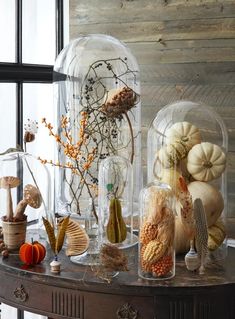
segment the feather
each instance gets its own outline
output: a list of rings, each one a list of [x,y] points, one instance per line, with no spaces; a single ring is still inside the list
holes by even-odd
[[[52,226],[48,220],[43,217],[42,216],[43,220],[43,223],[47,233],[50,245],[53,252],[55,253],[56,245],[56,240],[54,231],[54,227]]]
[[[66,231],[69,221],[69,216],[68,216],[64,218],[63,219],[63,220],[59,223],[58,232],[56,239],[55,251],[56,255],[59,253],[62,248],[64,241],[64,239]]]
[[[208,253],[208,233],[207,222],[204,208],[201,199],[198,198],[194,200],[194,215],[196,226],[196,243],[198,254],[200,260],[200,264],[199,273],[202,274],[204,273],[205,267],[206,258]]]

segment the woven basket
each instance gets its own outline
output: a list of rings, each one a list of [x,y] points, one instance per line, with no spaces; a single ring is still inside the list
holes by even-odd
[[[18,250],[23,243],[25,242],[27,221],[25,220],[26,221],[16,222],[8,222],[2,221],[3,236],[4,242],[7,247],[10,251],[14,250]]]

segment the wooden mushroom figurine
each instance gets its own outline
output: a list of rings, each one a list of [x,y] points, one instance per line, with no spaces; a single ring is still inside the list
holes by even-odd
[[[13,188],[19,186],[20,182],[21,182],[19,178],[18,177],[10,176],[5,176],[1,178],[0,179],[0,188],[6,189],[7,191],[7,204],[6,221],[12,222],[13,220],[13,208],[11,192],[11,188]]]
[[[18,204],[16,208],[15,217],[15,221],[21,221],[26,219],[26,215],[24,213],[27,206],[28,205],[31,207],[36,209],[40,207],[42,202],[42,199],[41,194],[38,188],[30,184],[27,184],[24,188],[24,197]]]

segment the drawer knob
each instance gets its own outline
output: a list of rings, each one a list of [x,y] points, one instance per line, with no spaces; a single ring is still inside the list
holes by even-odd
[[[21,286],[15,289],[14,291],[14,295],[17,300],[17,301],[24,302],[27,300],[28,296],[28,295],[23,286],[22,284]]]
[[[125,303],[125,304],[118,308],[117,313],[116,311],[117,319],[137,319],[138,315],[138,311],[133,308],[129,303]]]

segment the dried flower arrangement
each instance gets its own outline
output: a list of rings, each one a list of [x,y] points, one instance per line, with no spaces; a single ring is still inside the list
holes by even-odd
[[[127,148],[131,145],[130,160],[133,163],[134,155],[134,135],[131,121],[128,114],[131,109],[136,106],[139,101],[139,95],[125,82],[125,78],[132,77],[134,84],[136,81],[137,71],[130,69],[127,62],[127,58],[113,58],[115,59],[98,60],[90,65],[83,81],[81,85],[79,97],[74,96],[74,99],[79,99],[79,110],[74,110],[70,107],[65,106],[65,113],[60,120],[60,125],[58,133],[54,133],[53,126],[44,118],[42,121],[49,131],[49,135],[53,136],[58,146],[59,154],[66,158],[65,163],[60,159],[56,162],[49,160],[39,158],[43,164],[50,164],[61,168],[70,169],[72,174],[68,179],[64,173],[65,182],[68,186],[71,193],[70,208],[75,202],[76,206],[76,211],[80,216],[81,210],[79,199],[86,193],[91,201],[91,210],[97,221],[98,219],[95,204],[98,192],[98,168],[101,160],[111,155],[116,155],[118,152]],[[121,139],[121,126],[124,121],[129,129],[130,137],[126,143]],[[113,65],[119,62],[121,73],[117,74]],[[111,84],[111,89],[106,86],[107,78]],[[78,176],[78,183],[74,182]]]

